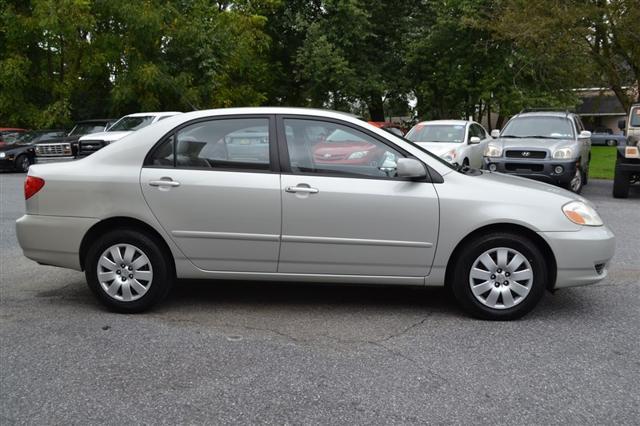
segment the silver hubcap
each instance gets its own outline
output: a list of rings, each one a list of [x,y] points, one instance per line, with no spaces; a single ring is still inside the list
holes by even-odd
[[[519,252],[511,248],[500,247],[486,251],[475,260],[469,275],[469,281],[472,293],[476,299],[486,306],[495,309],[508,309],[522,302],[529,294],[533,281],[533,272],[529,261]]]
[[[580,188],[582,184],[582,177],[581,173],[579,169],[576,169],[576,173],[572,179],[571,182],[571,187],[572,191],[577,192]]]
[[[105,292],[111,297],[119,301],[134,301],[142,297],[148,290],[152,284],[153,274],[152,267],[148,257],[138,248],[129,244],[116,244],[105,250],[100,257],[98,263],[97,274],[100,285]]]

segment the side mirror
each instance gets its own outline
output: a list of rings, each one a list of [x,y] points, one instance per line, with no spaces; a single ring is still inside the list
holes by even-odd
[[[591,136],[591,132],[589,131],[584,130],[580,132],[579,137],[580,138],[590,138]]]
[[[469,139],[469,144],[479,144],[481,141],[480,137],[474,136]]]
[[[400,158],[397,160],[397,164],[396,168],[398,177],[411,178],[422,178],[426,177],[426,170],[424,165],[419,161],[415,159],[411,158]]]
[[[622,119],[618,121],[618,128],[621,130],[625,130],[626,126],[626,120]]]
[[[500,134],[500,130],[499,129],[495,129],[491,131],[491,137],[494,138],[498,138]]]

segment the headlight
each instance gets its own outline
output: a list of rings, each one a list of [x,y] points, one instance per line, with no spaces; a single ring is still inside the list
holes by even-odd
[[[360,159],[365,157],[368,153],[368,151],[356,151],[349,155],[348,159]]]
[[[0,158],[4,158],[6,157],[6,153],[4,152],[0,152]]]
[[[595,209],[580,201],[572,201],[562,207],[563,212],[569,220],[576,224],[590,226],[599,226],[603,225],[603,221],[598,214]]]
[[[456,160],[457,153],[455,149],[452,150],[442,155],[441,158],[448,162],[454,162],[455,158]]]
[[[502,147],[496,145],[488,144],[486,147],[483,155],[487,157],[498,157],[502,156]]]
[[[568,148],[561,148],[553,152],[553,158],[556,159],[569,159],[573,157],[573,151],[572,149],[567,147]]]

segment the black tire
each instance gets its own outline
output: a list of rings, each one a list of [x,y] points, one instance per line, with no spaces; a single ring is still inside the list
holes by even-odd
[[[15,160],[15,164],[16,170],[20,171],[21,172],[27,172],[31,164],[31,160],[30,159],[27,155],[21,154]]]
[[[123,228],[110,231],[98,238],[90,247],[85,258],[85,274],[88,286],[101,302],[111,310],[123,313],[137,313],[147,310],[164,299],[173,285],[175,275],[172,260],[160,242],[139,231],[132,229]],[[98,263],[104,251],[117,244],[128,244],[137,248],[149,259],[153,276],[152,280],[148,284],[148,290],[140,298],[130,301],[117,300],[108,294],[101,284],[98,278]]]
[[[579,186],[575,189],[572,188],[572,184],[573,176],[570,181],[564,184],[563,187],[576,194],[580,194],[585,184],[585,175],[580,166],[579,167],[578,165],[577,170],[580,174],[580,181]]]
[[[621,171],[616,168],[615,172],[613,184],[613,189],[612,193],[614,198],[628,198],[630,183],[630,177],[629,173]]]
[[[457,301],[467,313],[477,318],[488,320],[512,320],[520,318],[532,310],[540,300],[548,284],[548,264],[539,248],[529,239],[519,235],[505,232],[497,232],[475,238],[466,243],[454,261],[449,284]],[[479,301],[471,290],[470,277],[471,270],[479,257],[487,251],[498,247],[511,248],[522,254],[530,264],[533,276],[529,292],[519,303],[509,308],[498,309],[487,306]]]

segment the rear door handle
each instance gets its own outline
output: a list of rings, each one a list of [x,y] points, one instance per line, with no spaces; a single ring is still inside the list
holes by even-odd
[[[314,194],[319,192],[318,188],[314,188],[307,186],[289,186],[285,188],[285,191],[289,193],[303,193]]]
[[[176,187],[180,186],[180,183],[172,180],[171,178],[163,178],[160,180],[150,181],[149,184],[150,186],[159,187]]]

